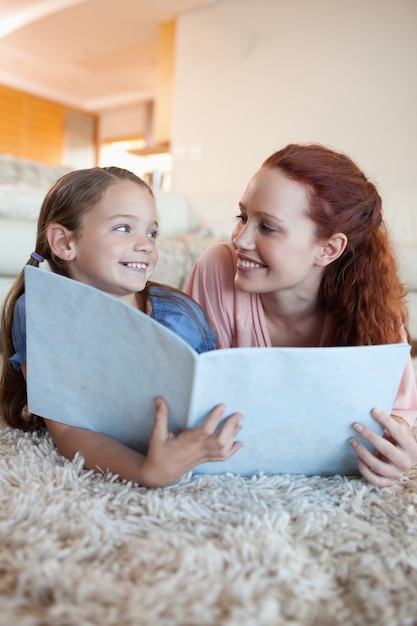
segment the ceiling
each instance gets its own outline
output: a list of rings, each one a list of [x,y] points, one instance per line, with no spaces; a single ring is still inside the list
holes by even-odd
[[[161,23],[171,20],[183,12],[193,11],[214,3],[216,0],[0,0],[0,83],[73,106],[84,110],[97,111],[133,102],[149,100],[154,96],[156,77],[158,28]]]

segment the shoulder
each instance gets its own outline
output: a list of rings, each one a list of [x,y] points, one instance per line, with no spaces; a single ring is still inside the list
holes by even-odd
[[[26,313],[25,294],[22,294],[15,303],[12,328],[12,339],[15,352],[9,359],[10,362],[16,370],[21,371],[21,364],[26,362]]]
[[[200,306],[190,297],[183,293],[165,286],[154,285],[150,285],[150,296],[152,307],[152,317],[157,321],[167,327],[180,336],[198,352],[202,352],[214,349],[217,341],[217,336],[215,331],[210,328],[206,317]]]
[[[195,297],[195,295],[192,290],[195,288],[199,289],[199,285],[203,285],[210,290],[215,290],[220,283],[223,286],[233,282],[236,271],[236,254],[232,244],[229,242],[220,242],[210,246],[204,250],[195,264],[190,276],[186,292]]]
[[[206,318],[204,313],[200,306],[190,297],[184,293],[165,286],[152,285],[150,289],[150,295],[153,313],[152,314],[155,319],[161,323],[165,323],[171,320],[177,320],[181,318],[195,318],[195,322],[206,323]]]
[[[14,313],[14,318],[17,322],[17,320],[23,320],[24,322],[26,315],[26,307],[25,294],[23,293],[17,300],[15,304]]]
[[[17,300],[14,307],[13,319],[12,328],[12,336],[15,343],[21,340],[18,338],[23,338],[24,341],[26,341],[26,305],[25,294],[23,293]]]
[[[200,304],[212,321],[216,320],[216,326],[218,317],[223,315],[222,310],[233,306],[235,288],[234,279],[236,272],[236,254],[232,244],[228,242],[221,242],[210,246],[200,255],[190,275],[186,289],[187,293]]]
[[[211,266],[234,267],[236,263],[236,254],[233,246],[231,242],[218,242],[207,247],[201,254],[196,264],[202,266],[209,264]]]
[[[182,312],[192,311],[198,314],[204,315],[201,309],[195,301],[191,297],[184,293],[168,286],[164,285],[159,285],[155,283],[150,285],[149,292],[150,297],[154,314],[154,316],[158,315],[162,318],[166,316],[175,315]]]

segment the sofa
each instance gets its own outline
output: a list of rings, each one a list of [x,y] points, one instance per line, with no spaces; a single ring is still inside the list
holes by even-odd
[[[159,260],[153,279],[180,289],[184,288],[193,265],[205,247],[219,240],[229,239],[238,206],[239,196],[214,194],[186,196],[177,193],[156,191],[155,195],[161,236],[158,240]],[[18,271],[22,269],[34,247],[38,213],[46,192],[61,175],[71,170],[67,167],[52,166],[0,153],[0,306]],[[417,198],[404,194],[396,194],[387,199],[385,216],[391,230],[399,263],[400,272],[408,293],[408,304],[410,317],[409,326],[412,339],[417,341]]]

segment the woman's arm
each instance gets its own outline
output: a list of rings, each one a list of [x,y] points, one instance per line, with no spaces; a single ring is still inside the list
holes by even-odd
[[[402,418],[411,426],[412,426],[417,416],[417,387],[416,378],[411,357],[409,355],[397,393],[396,397],[393,404],[392,413],[393,414]],[[404,342],[406,342],[406,338],[404,335]]]
[[[224,460],[235,454],[244,444],[234,440],[241,428],[242,413],[234,413],[218,428],[225,406],[221,405],[215,407],[203,424],[193,429],[188,429],[176,436],[168,430],[168,407],[162,398],[156,398],[155,420],[147,455],[139,453],[107,435],[45,419],[49,431],[60,453],[71,460],[78,451],[84,459],[84,467],[102,473],[109,471],[123,479],[132,481],[146,487],[162,487],[173,483],[186,473],[204,462]],[[22,364],[22,371],[26,379],[26,364]]]

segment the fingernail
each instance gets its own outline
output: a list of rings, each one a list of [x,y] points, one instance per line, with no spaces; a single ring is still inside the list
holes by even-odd
[[[364,429],[363,425],[359,423],[355,423],[353,426],[354,430],[357,432],[362,433]]]
[[[382,410],[379,408],[374,408],[372,412],[374,416],[379,417],[382,415]]]
[[[353,437],[350,441],[350,445],[354,448],[357,448],[358,446],[358,441],[355,439]]]

